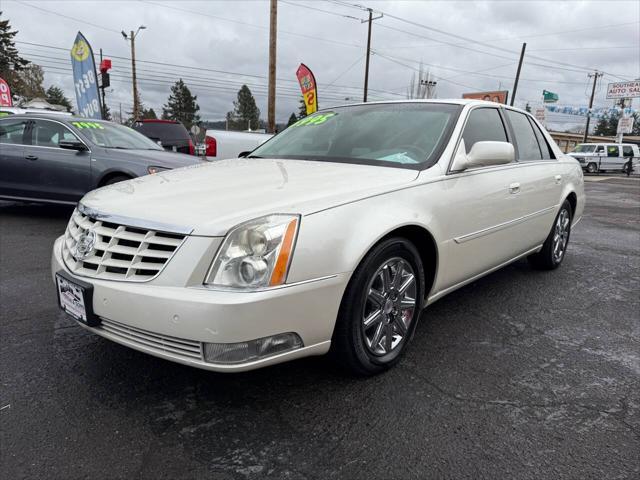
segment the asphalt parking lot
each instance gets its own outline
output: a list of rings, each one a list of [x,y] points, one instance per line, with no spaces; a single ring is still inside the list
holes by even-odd
[[[353,379],[342,374],[322,358],[312,358],[244,374],[222,375],[188,368],[130,350],[86,332],[58,310],[48,266],[53,239],[64,232],[70,208],[0,203],[0,376],[0,478],[244,479],[251,478],[325,479],[330,478],[442,478],[595,479],[640,478],[640,180],[599,177],[587,183],[588,205],[583,219],[573,232],[568,254],[562,267],[554,272],[537,272],[521,261],[449,295],[425,311],[408,354],[397,368],[372,379]]]

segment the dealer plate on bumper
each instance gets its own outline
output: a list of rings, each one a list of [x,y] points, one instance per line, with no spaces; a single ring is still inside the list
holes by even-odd
[[[95,316],[92,310],[92,299],[93,289],[91,285],[70,278],[61,271],[55,274],[58,298],[58,302],[61,309],[75,319],[89,326],[95,326],[100,323],[99,319]]]

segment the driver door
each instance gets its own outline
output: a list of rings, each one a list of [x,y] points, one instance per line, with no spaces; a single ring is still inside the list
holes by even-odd
[[[60,148],[58,143],[62,140],[71,140],[80,141],[76,135],[62,123],[51,120],[39,120],[32,120],[31,137],[31,144],[25,147],[25,155],[29,160],[28,165],[34,197],[63,202],[76,202],[90,189],[90,160],[91,156],[89,151],[79,151]]]

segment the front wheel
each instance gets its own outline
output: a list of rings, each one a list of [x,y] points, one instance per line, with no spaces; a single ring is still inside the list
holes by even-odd
[[[597,173],[598,171],[598,167],[596,163],[595,163],[592,162],[587,165],[587,172],[590,173]]]
[[[382,372],[398,362],[414,332],[422,307],[424,295],[424,270],[418,251],[412,243],[403,238],[391,238],[380,243],[365,257],[354,273],[345,292],[340,308],[332,340],[331,352],[340,366],[358,375],[372,375]]]
[[[551,270],[559,267],[563,260],[567,249],[571,231],[572,209],[569,202],[565,200],[562,205],[551,230],[542,248],[539,252],[528,257],[530,264],[536,268],[547,270]]]

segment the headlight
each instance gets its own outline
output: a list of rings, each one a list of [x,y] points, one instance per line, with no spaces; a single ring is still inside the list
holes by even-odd
[[[295,243],[299,222],[299,215],[285,215],[277,214],[264,217],[239,225],[229,232],[219,250],[205,281],[206,284],[217,287],[241,289],[247,290],[280,285],[285,282]]]
[[[148,173],[151,174],[155,174],[163,171],[170,170],[169,168],[157,166],[151,166],[147,168]]]

